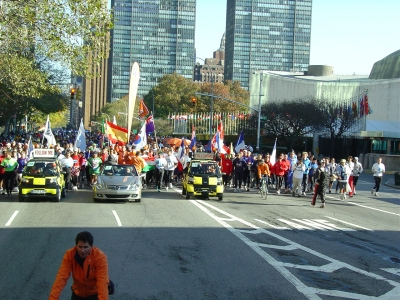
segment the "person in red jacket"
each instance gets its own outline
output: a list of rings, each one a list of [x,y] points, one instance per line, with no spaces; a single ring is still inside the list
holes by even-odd
[[[221,172],[223,173],[222,178],[224,187],[225,185],[226,187],[229,183],[230,182],[233,170],[233,166],[231,158],[230,160],[227,155],[222,155],[221,166]]]
[[[101,250],[93,246],[93,235],[89,232],[85,231],[77,234],[75,241],[77,245],[66,251],[49,296],[48,300],[58,300],[71,274],[73,279],[71,300],[78,300],[82,299],[93,300],[108,300],[109,291],[108,288],[109,282],[107,257]]]
[[[288,165],[283,161],[284,155],[285,154],[281,153],[277,161],[274,166],[275,173],[276,177],[276,184],[277,194],[280,194],[280,190],[282,186],[283,180],[284,175],[287,169],[288,169]]]

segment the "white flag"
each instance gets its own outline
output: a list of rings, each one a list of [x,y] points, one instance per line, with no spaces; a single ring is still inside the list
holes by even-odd
[[[270,156],[270,160],[272,167],[276,162],[276,144],[277,140],[276,138],[273,150]]]
[[[147,143],[146,127],[146,123],[144,123],[138,135],[136,136],[134,141],[133,144],[135,146],[135,150],[137,151],[143,148]]]
[[[34,148],[32,141],[32,137],[30,136],[28,144],[27,154],[28,160],[33,158],[33,154]]]
[[[83,119],[81,119],[81,121],[77,136],[75,141],[74,146],[75,148],[79,148],[81,152],[86,150],[86,140],[85,131],[83,123]]]
[[[47,141],[49,147],[51,145],[55,146],[57,142],[56,142],[55,138],[51,129],[51,125],[50,123],[49,116],[48,114],[47,119],[45,129],[43,134]]]

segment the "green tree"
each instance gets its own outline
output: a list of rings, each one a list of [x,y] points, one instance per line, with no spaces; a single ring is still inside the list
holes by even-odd
[[[16,0],[12,1],[3,1],[0,10],[0,41],[2,53],[35,53],[36,58],[47,58],[71,70],[73,74],[86,76],[92,65],[98,65],[107,54],[104,50],[108,44],[109,36],[109,31],[112,27],[111,15],[107,8],[107,3],[103,0],[88,0],[84,1],[72,0],[39,0],[33,1]]]

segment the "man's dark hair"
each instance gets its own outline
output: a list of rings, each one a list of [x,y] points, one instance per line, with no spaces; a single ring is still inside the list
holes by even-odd
[[[76,245],[77,245],[79,241],[86,242],[88,242],[90,246],[93,246],[93,237],[91,233],[87,231],[83,231],[83,232],[78,233],[75,239]]]

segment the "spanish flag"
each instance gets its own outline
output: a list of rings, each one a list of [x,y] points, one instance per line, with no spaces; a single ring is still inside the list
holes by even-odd
[[[118,146],[122,146],[126,145],[128,138],[128,130],[125,128],[116,125],[111,122],[107,122],[107,135],[109,140],[112,144],[116,144],[118,142]]]

